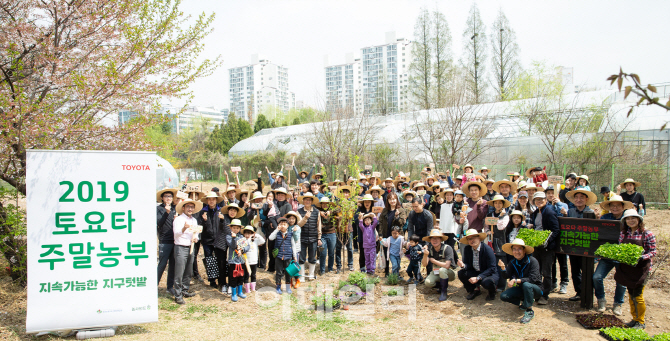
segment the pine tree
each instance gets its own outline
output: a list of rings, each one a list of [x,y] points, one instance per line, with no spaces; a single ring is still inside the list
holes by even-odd
[[[412,102],[421,109],[427,109],[431,107],[431,98],[432,56],[433,54],[431,40],[431,26],[432,26],[430,14],[428,10],[423,8],[420,13],[414,28],[414,39],[412,47],[412,61],[409,66],[409,94]]]

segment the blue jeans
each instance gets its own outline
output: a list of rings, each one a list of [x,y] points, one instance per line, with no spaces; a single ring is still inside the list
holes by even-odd
[[[353,253],[352,233],[347,233],[338,237],[337,239],[336,244],[336,254],[335,259],[337,268],[340,269],[342,268],[342,253],[343,243],[346,244],[347,252],[347,257],[348,267],[353,267]]]
[[[409,279],[417,279],[417,280],[421,278],[420,267],[420,261],[418,260],[410,260],[410,262],[406,270],[407,273],[409,277]]]
[[[527,282],[525,282],[520,285],[511,288],[507,288],[500,296],[501,301],[508,302],[518,306],[523,301],[523,307],[527,309],[532,307],[533,303],[541,297],[542,292],[541,288],[537,285]]]
[[[613,261],[608,259],[600,259],[596,268],[593,275],[593,284],[595,291],[595,295],[597,299],[605,299],[604,282],[604,278],[606,278],[609,272],[616,267],[618,267],[618,262]],[[614,304],[624,304],[624,296],[626,291],[625,287],[617,283],[616,286],[614,298]]]
[[[320,254],[320,271],[323,272],[326,270],[326,255],[328,258],[328,266],[327,271],[333,271],[334,257],[337,238],[335,233],[329,233],[327,234],[322,234],[322,238],[321,238],[323,250]]]
[[[157,278],[159,284],[163,274],[167,265],[168,268],[167,283],[167,289],[169,290],[173,288],[174,284],[174,270],[175,265],[173,249],[174,249],[174,244],[159,244],[159,250],[158,269],[157,267],[158,274]]]
[[[390,261],[392,265],[392,273],[398,275],[400,266],[401,258],[400,256],[389,255]]]

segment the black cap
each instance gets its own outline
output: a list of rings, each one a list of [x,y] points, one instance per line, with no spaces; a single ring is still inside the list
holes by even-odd
[[[601,187],[601,189],[600,193],[603,194],[608,193],[610,192],[610,188],[606,186],[602,186],[604,187]]]
[[[283,222],[287,222],[288,224],[288,222],[287,218],[282,217],[278,219],[277,222],[278,224],[282,222],[283,220]]]
[[[212,192],[219,193],[219,188],[217,187],[213,187],[211,190]]]

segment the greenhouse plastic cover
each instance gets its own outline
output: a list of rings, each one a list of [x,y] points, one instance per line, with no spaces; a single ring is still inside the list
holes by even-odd
[[[158,166],[156,170],[156,189],[157,191],[161,190],[165,188],[174,188],[178,187],[179,183],[179,178],[176,171],[170,163],[166,160],[157,155],[156,156]]]
[[[233,154],[250,154],[262,151],[284,150],[288,153],[300,153],[307,144],[306,136],[323,122],[282,127],[264,129],[250,137],[235,144],[228,153]],[[376,132],[373,144],[386,143],[407,143],[420,145],[422,141],[417,137],[412,138],[415,123],[423,120],[429,115],[435,115],[435,111],[429,110],[423,110],[412,112],[389,115],[381,119],[377,118],[368,121],[374,122]],[[524,105],[523,101],[532,101],[533,99],[516,101],[498,102],[482,104],[481,112],[490,118],[494,119],[496,128],[488,137],[501,137],[523,139],[529,137],[522,133],[521,128],[525,126],[514,109]],[[618,92],[614,90],[599,90],[565,95],[563,102],[577,108],[586,108],[592,105],[611,104],[609,111],[614,114],[616,121],[624,122],[629,108],[637,98],[629,97],[627,101],[622,100],[623,96],[617,96]],[[657,106],[647,106],[643,105],[635,109],[631,115],[632,120],[625,131],[644,130],[658,130],[670,117],[666,110]],[[408,140],[403,140],[402,135],[410,135]]]

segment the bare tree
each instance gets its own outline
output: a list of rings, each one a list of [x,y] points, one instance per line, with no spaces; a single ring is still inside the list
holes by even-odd
[[[328,113],[323,113],[319,120],[321,122],[312,123],[312,132],[307,134],[305,138],[307,139],[306,149],[311,152],[311,157],[324,165],[345,165],[349,164],[350,155],[365,155],[366,147],[373,141],[373,125],[369,124],[360,124],[366,118],[361,114],[355,114],[354,111],[347,108],[342,108]]]
[[[486,28],[481,19],[477,5],[473,1],[468,19],[466,23],[466,29],[463,34],[464,48],[465,54],[463,64],[466,70],[467,86],[475,103],[481,103],[485,101],[486,97],[486,80],[485,69],[487,40],[486,37]]]
[[[433,78],[435,82],[434,91],[434,107],[441,108],[446,105],[446,90],[448,83],[453,61],[451,50],[451,35],[446,18],[441,12],[435,10],[433,13],[432,51],[434,52],[434,61]]]
[[[443,161],[448,164],[459,163],[471,163],[496,145],[499,139],[498,135],[493,135],[495,128],[495,120],[493,116],[491,105],[471,104],[468,92],[463,83],[464,78],[457,78],[461,81],[454,82],[447,94],[446,108],[435,109],[421,115],[414,115],[415,120],[413,125],[414,133],[420,141],[423,150],[432,158],[433,162]]]
[[[414,28],[414,40],[412,46],[412,61],[409,66],[409,83],[410,81],[409,94],[411,99],[416,106],[421,109],[428,109],[431,105],[431,85],[432,69],[431,26],[431,19],[429,11],[423,7],[420,13]]]
[[[493,85],[498,100],[504,100],[517,79],[520,69],[520,63],[518,57],[519,48],[516,39],[515,33],[511,26],[502,9],[500,9],[498,16],[492,27],[491,36],[492,58],[491,57],[492,71],[494,76]]]

